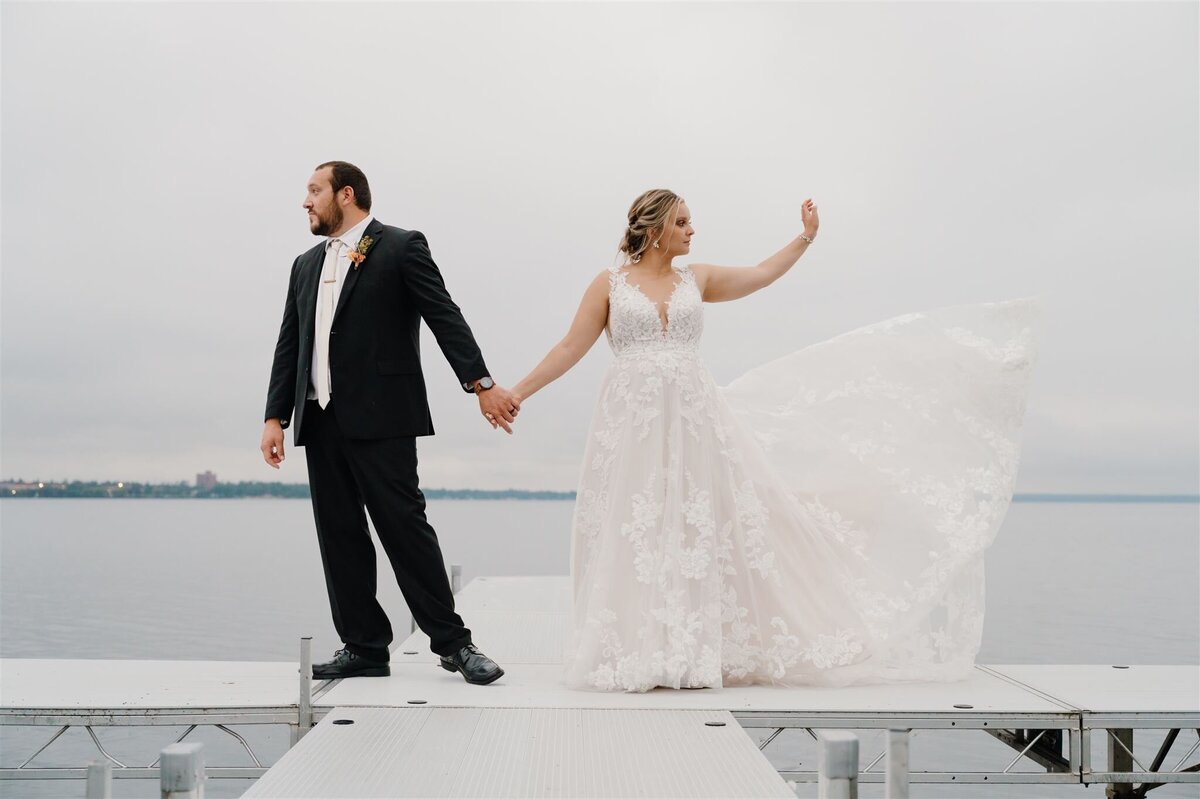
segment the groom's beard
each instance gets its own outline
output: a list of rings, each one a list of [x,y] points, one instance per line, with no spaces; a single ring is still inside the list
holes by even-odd
[[[344,215],[339,206],[333,205],[327,218],[319,212],[316,212],[317,218],[317,225],[312,230],[313,234],[319,236],[330,236],[341,227],[344,217]]]

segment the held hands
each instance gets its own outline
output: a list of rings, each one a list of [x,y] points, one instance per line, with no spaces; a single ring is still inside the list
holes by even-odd
[[[817,207],[810,197],[803,202],[801,211],[804,233],[809,238],[814,238],[819,228],[819,220]]]
[[[261,441],[260,449],[266,463],[273,468],[279,469],[284,457],[284,434],[280,421],[276,419],[271,419],[266,421]]]
[[[481,412],[487,422],[495,429],[499,427],[511,435],[512,431],[510,425],[514,422],[520,407],[521,399],[506,389],[498,385],[486,390],[480,390],[477,384],[476,389]]]

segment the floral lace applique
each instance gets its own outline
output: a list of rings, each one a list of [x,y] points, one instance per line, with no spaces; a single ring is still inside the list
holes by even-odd
[[[1028,300],[903,315],[847,333],[751,371],[725,389],[718,388],[698,356],[704,305],[692,270],[683,267],[666,306],[666,327],[654,303],[617,268],[611,269],[607,338],[616,356],[605,377],[588,441],[573,522],[574,640],[566,661],[568,684],[604,690],[645,691],[657,686],[694,687],[750,682],[791,684],[961,677],[974,661],[983,625],[983,556],[1006,513],[1015,481],[1027,383],[1033,362],[1031,321],[1036,308]]]

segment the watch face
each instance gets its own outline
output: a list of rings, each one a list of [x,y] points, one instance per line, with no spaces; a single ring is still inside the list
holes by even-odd
[[[494,381],[489,377],[486,376],[480,379],[479,385],[480,389],[485,390],[492,388],[494,385]]]

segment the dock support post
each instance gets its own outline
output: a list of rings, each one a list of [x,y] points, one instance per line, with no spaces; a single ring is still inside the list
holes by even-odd
[[[886,799],[909,799],[909,729],[888,729],[886,772]]]
[[[1133,749],[1133,729],[1116,729],[1108,731],[1107,747],[1108,757],[1108,771],[1113,772],[1132,772],[1134,765],[1131,753]],[[1130,799],[1134,796],[1133,785],[1129,783],[1111,783],[1106,790],[1106,796],[1110,799]]]
[[[857,799],[858,793],[859,740],[853,733],[841,730],[819,732],[820,754],[818,781],[818,799]]]
[[[160,758],[160,783],[162,799],[202,799],[204,795],[205,772],[202,751],[202,743],[176,743],[168,746],[162,750]]]
[[[311,729],[313,720],[312,705],[312,672],[311,637],[301,637],[300,666],[300,680],[297,723],[292,732],[292,747]]]
[[[112,765],[109,761],[90,763],[87,770],[86,795],[87,799],[111,799],[112,775]]]

